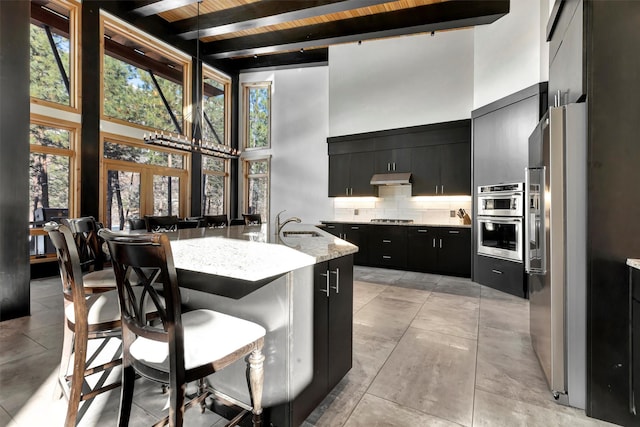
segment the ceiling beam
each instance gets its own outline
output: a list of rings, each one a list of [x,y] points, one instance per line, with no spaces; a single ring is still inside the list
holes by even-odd
[[[320,45],[327,45],[379,38],[390,37],[486,24],[493,22],[509,12],[509,0],[478,1],[474,0],[462,0],[442,2],[412,8],[296,28],[211,42],[203,44],[202,55],[212,59],[222,59],[240,56],[251,56],[283,51],[297,50]]]
[[[175,22],[176,33],[183,39],[194,39],[199,37],[206,37],[246,30],[308,18],[386,3],[391,0],[314,0],[294,1],[290,0],[252,3],[212,13],[201,15],[198,22],[197,17],[190,18]]]
[[[276,67],[280,68],[288,66],[295,67],[321,65],[326,65],[328,62],[328,48],[318,48],[301,52],[297,51],[293,52],[287,52],[278,54],[239,58],[226,59],[219,61],[223,64],[238,71],[260,68],[271,67]]]
[[[133,7],[129,11],[129,12],[137,15],[143,17],[154,15],[164,12],[182,7],[194,3],[198,2],[198,0],[141,0],[135,2]]]

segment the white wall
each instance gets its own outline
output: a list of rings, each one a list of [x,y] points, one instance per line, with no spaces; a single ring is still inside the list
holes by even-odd
[[[509,13],[504,17],[489,25],[475,27],[474,56],[473,110],[537,83],[548,80],[548,43],[546,43],[546,25],[549,14],[549,1],[511,0]]]
[[[298,216],[305,223],[315,224],[322,220],[332,219],[333,213],[333,203],[327,196],[328,186],[328,160],[326,139],[328,135],[328,66],[278,70],[265,72],[244,73],[240,77],[240,82],[259,81],[272,81],[272,148],[268,151],[271,155],[271,197],[270,208],[272,225],[278,211],[287,210],[281,217]],[[256,155],[247,151],[246,155]]]
[[[427,34],[380,40],[331,46],[329,50],[329,136],[336,136],[469,118],[473,100],[473,29],[436,33],[433,37]]]

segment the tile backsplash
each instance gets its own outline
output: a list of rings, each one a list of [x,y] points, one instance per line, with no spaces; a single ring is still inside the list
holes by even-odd
[[[472,201],[470,196],[445,196],[423,197],[411,197],[411,185],[397,185],[393,186],[379,186],[379,195],[376,199],[372,197],[364,198],[334,198],[334,220],[341,221],[347,221],[368,222],[372,219],[384,218],[389,219],[412,219],[415,223],[428,224],[457,225],[462,224],[462,219],[455,215],[451,218],[451,212],[462,208],[471,216]]]

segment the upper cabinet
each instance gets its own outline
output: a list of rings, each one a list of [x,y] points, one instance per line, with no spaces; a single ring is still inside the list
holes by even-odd
[[[473,162],[474,186],[487,185],[501,183],[524,182],[524,170],[528,163],[528,138],[543,114],[546,110],[547,102],[547,83],[541,83],[529,87],[478,109],[472,112],[473,144]]]
[[[329,197],[368,196],[377,196],[377,188],[369,183],[374,172],[375,153],[371,152],[363,152],[361,153],[338,154],[329,157]]]
[[[471,178],[470,143],[462,143],[445,144],[416,148],[413,153],[411,170],[413,177],[412,195],[471,195]]]
[[[368,196],[377,195],[377,187],[368,184],[373,174],[410,172],[412,176],[412,195],[471,195],[471,120],[455,121],[428,125],[328,138],[329,168],[329,196]]]
[[[563,105],[584,100],[586,89],[584,44],[583,17],[583,0],[556,1],[547,28],[547,38],[549,42],[550,67],[549,72],[549,93],[548,106]]]

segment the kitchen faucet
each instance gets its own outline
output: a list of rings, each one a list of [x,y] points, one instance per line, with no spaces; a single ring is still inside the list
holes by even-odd
[[[300,223],[301,219],[297,217],[292,217],[287,219],[283,222],[281,224],[280,219],[280,215],[287,210],[283,210],[276,215],[276,235],[279,235],[282,229],[287,223],[291,222],[295,222]]]

